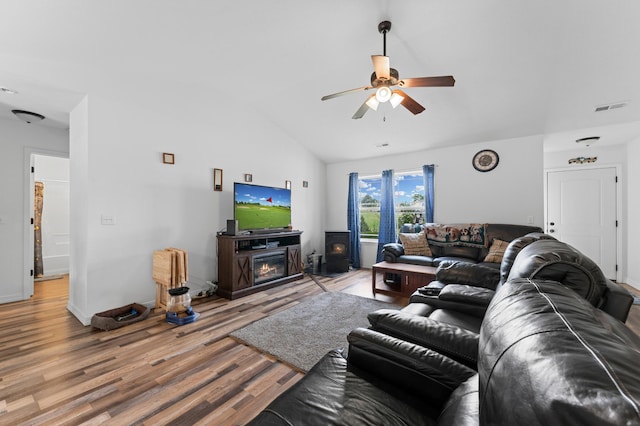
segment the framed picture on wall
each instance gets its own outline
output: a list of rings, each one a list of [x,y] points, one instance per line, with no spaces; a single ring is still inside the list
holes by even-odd
[[[163,153],[162,155],[163,163],[166,164],[174,164],[174,154],[172,153]]]

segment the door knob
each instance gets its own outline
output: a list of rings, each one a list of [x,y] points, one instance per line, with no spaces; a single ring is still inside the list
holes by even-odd
[[[556,231],[553,229],[549,229],[549,233],[553,233]]]
[[[549,226],[553,226],[556,224],[553,222],[548,223],[551,225]]]

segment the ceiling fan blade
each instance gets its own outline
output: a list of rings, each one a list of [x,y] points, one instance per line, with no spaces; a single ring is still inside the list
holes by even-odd
[[[359,119],[363,117],[364,115],[370,108],[367,104],[370,98],[375,97],[375,94],[369,96],[356,112],[354,114],[351,119]]]
[[[402,105],[415,115],[419,114],[425,110],[425,108],[404,92],[400,90],[395,90],[394,93],[396,93],[403,97],[401,104]]]
[[[372,88],[371,86],[364,86],[362,87],[348,90],[328,95],[322,97],[321,100],[327,100],[342,96],[349,94],[354,93],[361,91],[368,90]]]
[[[373,55],[371,56],[374,67],[374,70],[377,78],[381,78],[390,79],[390,72],[389,57],[381,55]]]
[[[451,76],[438,76],[436,77],[429,77],[409,78],[401,80],[398,83],[399,86],[404,87],[439,87],[454,86],[456,80]]]

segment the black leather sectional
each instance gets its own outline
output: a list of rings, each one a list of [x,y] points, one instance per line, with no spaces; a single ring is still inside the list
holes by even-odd
[[[627,291],[605,279],[589,259],[565,244],[542,235],[529,235],[527,241],[512,241],[519,245],[516,256],[504,258],[512,263],[504,280],[499,278],[491,296],[478,316],[455,308],[465,304],[462,298],[447,307],[428,305],[439,297],[417,297],[402,311],[382,310],[370,313],[371,327],[353,330],[349,335],[349,356],[346,360],[337,349],[328,353],[297,383],[273,402],[252,421],[252,425],[544,425],[566,424],[587,425],[640,425],[640,338],[623,325],[633,300]],[[459,284],[440,283],[444,291],[449,285],[473,287],[473,283]],[[473,275],[465,271],[467,279]]]

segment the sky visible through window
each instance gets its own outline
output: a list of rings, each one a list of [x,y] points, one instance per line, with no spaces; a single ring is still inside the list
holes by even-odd
[[[412,204],[414,200],[414,194],[419,194],[424,195],[424,182],[422,173],[418,174],[404,175],[399,174],[394,176],[396,182],[394,190],[395,201],[397,205],[399,204],[408,205]],[[359,198],[361,201],[365,195],[369,195],[379,202],[381,194],[381,177],[368,178],[360,179]]]
[[[403,224],[423,220],[424,216],[424,180],[422,172],[418,171],[413,173],[394,174],[394,191],[395,213],[398,231]],[[381,192],[381,176],[359,179],[360,225],[362,238],[377,238],[379,229]]]

